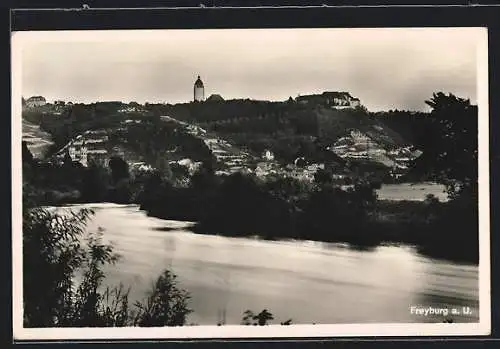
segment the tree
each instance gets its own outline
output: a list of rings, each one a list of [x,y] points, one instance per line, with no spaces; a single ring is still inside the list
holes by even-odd
[[[316,173],[314,175],[314,182],[319,185],[324,185],[333,183],[332,182],[332,173],[326,169],[318,169]]]
[[[72,167],[73,163],[73,160],[70,155],[69,152],[64,153],[63,164],[66,167]]]
[[[22,141],[22,159],[23,163],[25,163],[32,166],[34,159],[33,155],[29,149],[26,141]]]
[[[34,168],[36,165],[32,154],[27,146],[27,144],[24,140],[22,143],[22,170],[23,182],[29,183],[31,184],[34,178],[34,172],[37,170]]]
[[[437,180],[447,185],[451,191],[458,191],[463,186],[468,186],[477,181],[478,159],[477,129],[478,123],[477,106],[471,105],[469,100],[459,98],[451,94],[447,95],[440,92],[433,94],[432,98],[426,102],[432,109],[427,121],[427,128],[425,140],[419,145],[423,153],[413,164],[412,171],[421,174],[429,174]]]
[[[112,180],[114,184],[118,183],[120,180],[129,178],[129,167],[127,163],[123,159],[119,157],[114,156],[110,158],[109,162],[109,166],[111,170],[111,172]]]
[[[164,156],[159,154],[156,158],[154,167],[158,172],[159,173],[161,178],[166,181],[172,181],[173,177],[173,173],[170,165],[168,159]]]
[[[427,140],[420,145],[424,153],[414,162],[412,171],[421,174],[432,174],[437,181],[446,185],[450,201],[437,210],[436,218],[425,232],[426,239],[421,250],[430,255],[447,251],[451,258],[466,259],[476,263],[479,257],[478,194],[478,155],[477,130],[478,122],[477,107],[470,104],[469,100],[459,98],[451,94],[435,93],[430,100],[425,102],[432,108],[428,122]],[[437,207],[436,203],[428,199],[432,207]]]
[[[252,311],[251,310],[247,310],[243,313],[243,317],[241,323],[243,325],[252,325],[257,326],[257,325],[261,326],[268,325],[269,321],[274,319],[274,317],[272,313],[270,313],[267,309],[263,309],[260,313],[256,314]],[[291,319],[290,319],[281,324],[285,325],[289,325],[291,323]]]
[[[23,222],[23,271],[24,284],[23,288],[24,304],[24,323],[26,327],[79,326],[95,324],[99,321],[100,315],[98,309],[100,305],[100,299],[96,294],[102,280],[101,265],[113,263],[117,260],[118,256],[112,252],[112,246],[102,244],[100,234],[88,231],[83,228],[93,212],[89,210],[81,210],[77,212],[70,212],[66,215],[61,215],[37,208],[25,211]],[[84,276],[75,291],[74,282],[77,272]]]
[[[251,325],[252,323],[252,321],[255,315],[251,310],[247,310],[242,314],[245,316],[243,316],[241,324],[244,325]]]
[[[166,270],[156,281],[151,292],[143,303],[137,302],[135,305],[138,310],[134,320],[135,325],[146,327],[159,326],[181,326],[186,325],[187,317],[192,311],[188,306],[188,300],[191,298],[188,292],[178,287],[177,280],[177,276],[170,271]]]
[[[102,242],[103,230],[91,231],[86,229],[86,223],[94,213],[90,210],[70,211],[62,213],[51,212],[41,208],[25,207],[23,211],[23,303],[24,326],[40,328],[47,327],[109,327],[138,325],[143,326],[175,326],[185,324],[187,316],[191,311],[188,307],[189,293],[178,287],[175,274],[167,270],[159,277],[145,303],[137,302],[133,312],[128,305],[128,291],[122,285],[102,290],[102,286],[105,276],[103,270],[105,266],[116,262],[120,256],[113,251],[113,246]]]
[[[273,320],[274,318],[272,314],[266,309],[264,309],[258,314],[253,317],[254,320],[257,320],[257,324],[260,326],[262,326],[267,325],[269,320]]]
[[[84,201],[89,202],[99,202],[105,199],[107,193],[109,182],[109,175],[106,170],[102,167],[92,164],[84,170],[83,178],[81,188],[80,186],[81,197]]]

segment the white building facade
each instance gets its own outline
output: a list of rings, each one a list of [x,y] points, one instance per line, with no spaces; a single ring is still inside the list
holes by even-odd
[[[35,96],[28,98],[26,101],[26,107],[30,108],[42,106],[46,104],[47,103],[45,98],[41,96]]]
[[[199,75],[196,81],[195,80],[194,89],[194,100],[195,102],[199,102],[204,101],[204,85]]]

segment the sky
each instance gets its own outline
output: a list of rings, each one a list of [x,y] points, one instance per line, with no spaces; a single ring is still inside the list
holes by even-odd
[[[486,38],[486,31],[479,28],[427,28],[349,29],[264,29],[81,31],[27,32],[14,33],[12,38],[13,58],[21,69],[13,71],[14,82],[19,81],[24,98],[42,94],[48,101],[61,100],[85,103],[110,100],[128,102],[172,103],[187,102],[193,100],[193,84],[199,74],[205,85],[205,96],[220,94],[224,99],[245,98],[264,100],[283,100],[300,95],[330,91],[346,91],[359,98],[362,104],[372,111],[395,109],[426,110],[425,100],[438,91],[455,94],[476,103],[477,99],[478,54],[482,55],[480,42]]]

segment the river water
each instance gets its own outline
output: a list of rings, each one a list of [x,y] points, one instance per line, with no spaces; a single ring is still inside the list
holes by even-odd
[[[427,183],[410,183],[388,184],[384,184],[377,192],[378,198],[381,200],[404,201],[402,200],[415,201],[423,201],[429,193],[433,195],[442,202],[446,202],[448,200],[448,196],[445,190],[445,186],[435,183],[429,182]]]
[[[359,251],[340,245],[307,241],[303,242],[293,241],[280,242],[195,234],[189,231],[189,223],[156,219],[147,216],[134,205],[90,204],[83,206],[93,208],[95,213],[87,229],[104,229],[103,236],[106,242],[113,242],[121,258],[117,264],[106,268],[106,284],[112,286],[121,283],[131,287],[131,302],[142,299],[154,280],[166,268],[170,268],[177,274],[180,285],[191,293],[190,307],[195,310],[188,322],[203,325],[213,325],[223,321],[228,324],[239,324],[246,309],[256,312],[267,309],[274,314],[274,324],[291,318],[294,323],[308,324],[414,322],[442,322],[443,316],[427,316],[412,314],[409,307],[418,306],[448,309],[470,307],[472,315],[452,316],[455,322],[478,322],[478,267],[430,259],[419,255],[410,247],[385,246],[369,251]],[[72,206],[73,211],[81,206]]]

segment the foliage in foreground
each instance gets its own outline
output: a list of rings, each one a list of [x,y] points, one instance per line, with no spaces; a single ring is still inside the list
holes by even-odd
[[[266,309],[264,309],[260,312],[255,314],[252,310],[247,310],[243,313],[243,317],[241,323],[243,325],[263,326],[268,325],[271,320],[274,320],[274,315]],[[292,325],[292,319],[289,319],[279,324],[283,325]]]
[[[76,212],[70,211],[61,214],[41,208],[27,208],[24,217],[24,274],[24,327],[116,327],[131,326],[150,327],[187,325],[187,317],[193,311],[189,307],[190,294],[178,286],[176,275],[169,270],[165,270],[154,283],[143,301],[137,301],[130,307],[129,300],[129,291],[121,284],[115,287],[102,288],[105,277],[103,267],[119,260],[120,256],[113,252],[113,246],[102,242],[102,229],[95,232],[86,230],[86,224],[93,213],[92,210],[82,209]],[[257,314],[249,310],[245,312],[244,324],[265,326],[274,318],[273,314],[266,309]],[[280,324],[291,325],[290,319]]]
[[[158,278],[152,290],[144,303],[138,302],[131,308],[128,301],[129,290],[124,289],[123,285],[103,290],[104,275],[103,270],[104,265],[114,264],[119,258],[111,245],[102,242],[102,232],[89,232],[84,228],[93,211],[85,209],[61,215],[41,208],[27,209],[24,215],[23,225],[24,291],[24,327],[91,327],[140,326],[181,326],[186,324],[187,316],[192,310],[188,308],[189,293],[178,286],[175,274],[167,270]]]

